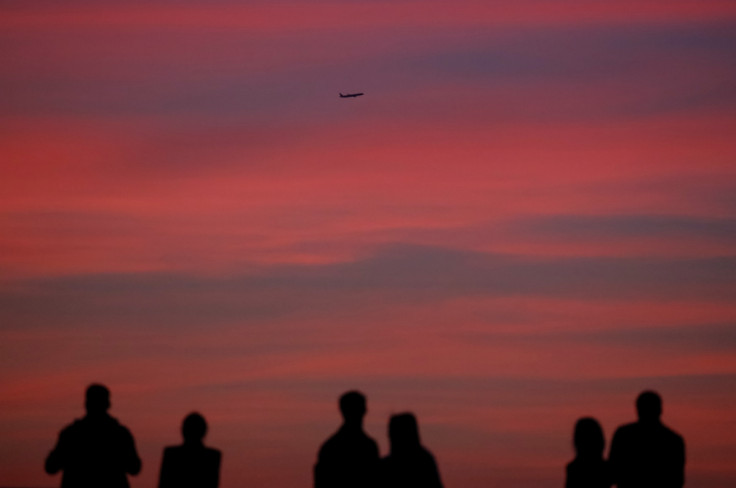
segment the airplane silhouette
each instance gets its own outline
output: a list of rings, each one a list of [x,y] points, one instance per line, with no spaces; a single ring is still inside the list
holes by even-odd
[[[359,93],[355,93],[343,94],[341,93],[339,94],[341,98],[351,98],[358,97],[363,95],[365,94],[361,92]]]

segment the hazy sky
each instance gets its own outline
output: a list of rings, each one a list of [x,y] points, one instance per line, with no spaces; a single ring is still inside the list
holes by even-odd
[[[82,414],[84,388],[101,381],[112,389],[113,412],[135,435],[144,466],[132,488],[154,487],[164,446],[178,442],[183,416],[196,409],[210,421],[209,443],[223,450],[222,487],[308,488],[317,448],[339,423],[336,400],[343,391],[357,387],[369,396],[368,431],[387,453],[386,427],[389,414],[411,409],[419,419],[423,442],[435,454],[447,488],[550,488],[562,486],[574,421],[588,414],[600,419],[609,441],[616,426],[634,419],[634,397],[645,388],[657,389],[664,397],[664,420],[686,437],[689,487],[724,488],[736,485],[736,48],[736,4],[731,0],[482,0],[314,0],[117,0],[5,1],[0,6],[0,485],[55,486],[60,481],[43,473],[43,462],[60,428]],[[360,99],[339,99],[338,92],[366,92]]]

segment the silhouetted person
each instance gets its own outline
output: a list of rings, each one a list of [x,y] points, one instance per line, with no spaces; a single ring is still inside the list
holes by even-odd
[[[597,420],[589,416],[578,420],[575,426],[573,438],[576,456],[566,467],[566,481],[565,488],[608,488],[612,485],[609,465],[603,458],[605,443],[603,431]]]
[[[391,417],[389,423],[390,454],[381,460],[381,487],[390,488],[442,488],[439,472],[433,455],[421,445],[417,421],[413,413],[401,413]]]
[[[62,430],[56,445],[46,459],[45,470],[51,475],[63,470],[61,488],[129,488],[127,474],[135,475],[140,472],[141,462],[136,450],[134,440],[129,430],[112,417],[107,412],[111,404],[109,391],[104,385],[94,384],[89,386],[86,392],[86,416],[76,421]]]
[[[609,458],[614,480],[619,488],[681,488],[684,484],[685,448],[683,438],[678,434],[661,423],[662,404],[660,396],[652,391],[645,391],[638,396],[636,403],[638,421],[621,427],[614,433]]]
[[[184,420],[181,428],[184,441],[182,445],[166,447],[164,451],[158,488],[217,488],[219,484],[219,475],[221,460],[221,451],[203,446],[203,442],[207,429],[207,425],[203,416],[198,413],[191,413]]]
[[[321,446],[318,455],[317,463],[314,468],[314,488],[374,488],[376,479],[379,459],[378,446],[374,440],[367,436],[363,430],[363,420],[366,413],[366,399],[360,392],[351,391],[343,394],[339,401],[339,406],[344,422],[337,432],[333,435]]]

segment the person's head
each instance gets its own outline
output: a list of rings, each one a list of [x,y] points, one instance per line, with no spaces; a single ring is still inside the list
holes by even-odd
[[[594,458],[602,458],[605,445],[605,440],[603,431],[598,421],[591,417],[579,418],[575,425],[573,437],[573,441],[576,453],[579,457]]]
[[[202,443],[207,431],[207,424],[203,416],[196,412],[191,413],[183,420],[181,430],[185,443]]]
[[[340,411],[346,423],[360,423],[365,415],[367,410],[365,396],[361,393],[357,391],[349,391],[342,395],[339,400],[339,405]]]
[[[88,414],[93,415],[97,415],[105,413],[111,407],[110,398],[110,392],[106,386],[99,384],[92,384],[86,389],[85,402],[85,408]]]
[[[662,400],[658,393],[649,390],[641,393],[636,400],[636,406],[638,417],[640,422],[650,423],[659,421],[662,411]]]
[[[412,413],[407,412],[394,415],[389,419],[389,436],[392,453],[414,449],[420,446],[420,440],[418,428],[418,424],[416,418]]]

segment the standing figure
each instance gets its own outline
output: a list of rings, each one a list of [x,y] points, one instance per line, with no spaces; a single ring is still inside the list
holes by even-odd
[[[609,488],[611,484],[610,470],[608,464],[603,457],[605,442],[603,431],[597,420],[589,416],[578,420],[575,426],[573,438],[576,456],[566,467],[566,481],[565,488]]]
[[[136,475],[141,471],[141,461],[136,450],[134,440],[129,430],[108,414],[108,410],[111,406],[109,389],[99,384],[92,384],[87,388],[85,405],[86,415],[65,428],[60,433],[57,444],[47,457],[45,467],[46,473],[53,474],[63,471],[61,488],[129,488],[127,474]]]
[[[436,462],[432,454],[421,445],[416,417],[411,413],[403,413],[392,416],[389,423],[390,454],[381,461],[381,487],[390,488],[443,488]]]
[[[190,414],[184,419],[181,430],[184,442],[178,446],[169,446],[164,449],[158,488],[217,488],[219,484],[219,476],[221,460],[221,452],[216,449],[206,447],[203,442],[207,429],[207,424],[203,416],[196,412]]]
[[[619,488],[680,488],[684,485],[685,445],[681,436],[661,423],[662,403],[660,396],[654,391],[645,391],[639,395],[636,401],[638,421],[620,427],[615,433],[612,441],[609,458],[614,481]]]
[[[363,431],[363,420],[367,410],[365,396],[358,391],[351,391],[343,394],[339,401],[339,406],[344,422],[337,432],[326,441],[319,450],[317,462],[314,468],[314,488],[374,488],[376,479],[379,459],[378,445]]]

